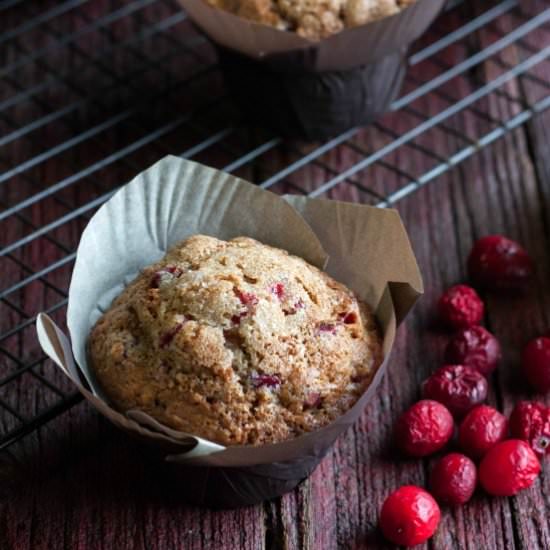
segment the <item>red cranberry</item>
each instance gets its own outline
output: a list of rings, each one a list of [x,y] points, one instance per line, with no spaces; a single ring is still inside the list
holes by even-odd
[[[445,359],[448,363],[465,365],[473,368],[479,371],[482,375],[487,376],[496,368],[501,358],[501,348],[498,339],[484,328],[480,326],[473,326],[461,330],[454,334],[448,343],[445,352]]]
[[[476,370],[470,367],[461,365],[447,365],[435,371],[423,384],[423,397],[437,401],[445,405],[456,418],[460,418],[475,406],[484,402],[487,396],[488,386],[485,377]]]
[[[242,312],[237,315],[235,315],[231,316],[231,320],[234,325],[239,325],[241,321],[241,319],[247,315],[247,312]]]
[[[480,298],[474,289],[465,285],[457,285],[446,290],[440,298],[438,303],[439,317],[449,326],[456,329],[479,324],[483,317],[484,311],[484,305]]]
[[[382,507],[380,517],[380,526],[385,538],[397,545],[414,546],[427,541],[435,532],[439,524],[441,513],[438,505],[431,495],[419,487],[410,485],[400,487],[386,498]]]
[[[453,505],[460,505],[466,503],[471,497],[475,490],[477,479],[477,472],[475,464],[469,458],[462,454],[458,453],[450,453],[443,457],[434,467],[431,473],[430,480],[430,486],[431,492],[435,498],[441,502]]]
[[[241,319],[245,317],[250,313],[253,312],[255,307],[258,303],[258,298],[255,294],[251,293],[243,292],[239,290],[235,289],[234,291],[240,302],[246,307],[246,311],[242,311],[232,316],[231,320],[234,325],[238,325],[241,323]]]
[[[511,435],[515,438],[527,441],[536,454],[541,457],[550,452],[550,408],[539,402],[520,401],[515,407],[511,414],[509,422]]]
[[[344,312],[339,314],[339,320],[345,324],[355,324],[357,321],[357,316],[355,312]]]
[[[251,381],[253,386],[257,388],[262,386],[273,387],[280,385],[281,381],[280,376],[275,374],[276,375],[262,374],[259,374],[252,376]]]
[[[298,299],[293,305],[287,308],[284,308],[283,311],[285,315],[292,315],[296,314],[298,310],[302,309],[306,306],[305,305],[302,299]]]
[[[280,300],[283,300],[285,293],[285,287],[283,283],[274,283],[274,284],[270,286],[270,292],[274,295]]]
[[[513,496],[523,489],[527,488],[532,485],[540,471],[540,463],[532,449],[526,442],[516,439],[510,439],[497,444],[484,456],[479,468],[479,477],[481,485],[489,494],[497,496]]]
[[[496,288],[500,289],[515,288],[525,283],[531,276],[533,272],[533,262],[526,250],[518,243],[501,235],[494,235],[481,238],[474,244],[468,259],[468,271],[474,281],[488,288]]]
[[[258,304],[258,298],[255,294],[251,293],[243,292],[238,290],[235,292],[237,296],[242,304],[248,307],[252,307]]]
[[[454,427],[452,415],[442,404],[432,400],[421,400],[405,411],[397,421],[395,432],[395,439],[397,444],[406,454],[417,457],[429,455],[444,447],[452,436]]]
[[[539,337],[529,342],[523,351],[522,358],[522,366],[526,377],[530,384],[539,392],[544,393],[550,391],[550,337]]]
[[[473,458],[480,458],[490,449],[496,444],[506,438],[508,427],[508,423],[506,417],[492,407],[484,405],[480,405],[471,410],[464,419],[460,425],[458,439],[461,449],[468,455]]]
[[[321,322],[318,326],[318,332],[321,333],[325,333],[336,334],[337,326],[336,324],[332,323]]]
[[[183,328],[184,322],[178,322],[168,331],[160,336],[159,345],[160,348],[164,348],[168,346],[172,341],[178,332]]]
[[[167,283],[180,276],[183,272],[176,266],[167,266],[162,269],[154,273],[154,274],[150,282],[150,288],[159,288],[162,284]]]

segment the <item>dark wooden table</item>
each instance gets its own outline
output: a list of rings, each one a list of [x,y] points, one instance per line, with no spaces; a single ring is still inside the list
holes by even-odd
[[[0,454],[0,549],[71,549],[287,549],[389,548],[377,530],[378,513],[386,495],[402,484],[425,485],[433,460],[399,459],[391,445],[391,428],[397,416],[420,396],[420,383],[440,364],[447,337],[434,318],[433,306],[442,289],[466,279],[465,260],[473,241],[484,234],[503,233],[525,244],[537,264],[536,278],[522,295],[483,295],[487,306],[485,325],[500,338],[505,358],[491,380],[488,402],[508,414],[518,399],[532,397],[519,373],[519,353],[525,342],[550,327],[550,184],[549,115],[543,114],[396,205],[408,230],[425,280],[426,294],[399,332],[388,374],[359,422],[342,437],[310,478],[289,495],[254,507],[230,511],[201,510],[184,504],[185,487],[169,485],[142,456],[143,449],[114,428],[83,402]],[[464,508],[444,509],[439,530],[426,547],[437,549],[512,550],[550,549],[550,472],[548,461],[534,486],[513,498],[491,498],[480,492]],[[2,241],[8,244],[29,233],[28,220],[38,228],[94,198],[169,151],[179,152],[196,139],[193,128],[169,133],[145,151],[128,155],[128,164],[110,166],[60,194],[60,201],[45,200],[24,211],[26,218],[1,223]],[[67,177],[82,165],[123,147],[137,131],[129,124],[102,138],[71,149],[69,154],[47,160],[26,173],[31,179],[16,175],[1,197],[3,207],[13,205],[42,188]],[[2,151],[1,168],[6,169],[100,121],[92,106],[69,119],[68,125],[57,121],[41,129],[35,141],[15,140]],[[85,215],[53,231],[55,238],[65,243],[65,250],[41,237],[15,251],[14,257],[37,270],[73,251],[86,220]],[[64,297],[37,280],[10,298],[29,318]],[[308,165],[300,174],[301,189],[314,189],[334,172],[348,167],[357,151],[340,149],[328,153],[332,172]],[[31,388],[30,376],[1,395],[31,415],[42,407],[47,397]],[[3,343],[3,349],[28,362],[40,356],[31,325]],[[71,14],[55,32],[64,34],[91,22],[96,14],[105,12],[107,1],[83,7],[84,16]],[[40,105],[26,103],[0,122],[4,134],[42,113]],[[15,62],[24,52],[59,38],[33,34],[17,48],[0,49],[3,64]],[[369,181],[379,192],[392,191],[398,184],[398,175],[375,166],[361,181]],[[3,258],[0,274],[4,288],[29,274],[14,261]],[[413,149],[399,152],[393,160],[402,168],[425,170],[423,155]],[[515,108],[504,96],[490,95],[483,107],[497,118]],[[2,302],[0,322],[3,331],[21,323],[22,314]],[[46,59],[60,70],[79,65],[73,50]],[[364,194],[348,185],[331,190],[329,197],[366,201]],[[513,80],[506,85],[506,91],[528,99],[535,84]],[[48,275],[47,281],[66,290],[70,274],[70,264]],[[294,158],[290,152],[276,149],[265,163],[281,168]],[[57,87],[47,99],[61,106],[73,99],[74,91]],[[372,151],[384,141],[368,130],[355,142]],[[453,129],[466,131],[478,122],[467,112],[452,120]],[[72,388],[47,362],[40,370],[68,392]],[[420,141],[440,152],[454,139],[446,135],[444,144],[435,135]],[[227,160],[218,152],[193,158],[221,166]],[[398,133],[406,130],[406,121],[396,116],[384,120]],[[87,52],[103,46],[102,41],[81,39],[77,46]],[[30,83],[35,72],[51,70],[37,64],[21,69]],[[119,95],[109,100],[111,109],[126,108],[127,96]],[[257,167],[246,167],[236,173],[259,181]],[[425,112],[440,110],[437,96],[424,103]],[[3,354],[0,375],[11,372],[13,362]],[[156,6],[145,12],[151,19],[172,8]],[[0,431],[14,427],[8,416],[0,416]],[[83,71],[82,86],[100,86]],[[13,26],[25,20],[18,11],[12,10]],[[512,58],[519,53],[510,47],[505,54]],[[212,53],[205,44],[205,60],[212,59]],[[15,87],[16,75],[3,83]],[[56,318],[61,322],[65,313],[61,309]],[[114,58],[114,66],[128,62]],[[229,118],[231,106],[222,112]],[[205,83],[202,92],[212,93]]]

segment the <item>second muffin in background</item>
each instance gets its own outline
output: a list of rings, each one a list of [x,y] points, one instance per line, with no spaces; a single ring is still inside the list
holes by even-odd
[[[260,444],[282,441],[326,425],[348,410],[365,390],[381,360],[380,340],[372,314],[347,288],[300,258],[245,237],[224,241],[197,234],[174,246],[161,261],[145,269],[123,292],[93,328],[88,344],[92,366],[106,394],[119,410],[140,409],[168,426],[227,445]]]
[[[413,41],[423,33],[441,10],[446,0],[178,0],[194,23],[208,35],[216,47],[225,84],[241,111],[245,122],[254,127],[264,127],[282,137],[308,141],[326,140],[371,123],[387,111],[400,92],[408,66],[407,53]]]
[[[361,25],[393,15],[416,0],[207,0],[210,5],[227,11],[244,18],[261,23],[272,26],[278,29],[292,31],[305,38],[318,40],[339,32],[346,27],[352,27]]]

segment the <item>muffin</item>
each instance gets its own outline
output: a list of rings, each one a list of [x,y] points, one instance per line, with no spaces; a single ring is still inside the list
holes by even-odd
[[[422,35],[444,6],[446,0],[178,0],[190,18],[213,42],[218,54],[219,64],[226,87],[242,114],[243,121],[253,127],[263,127],[281,137],[312,142],[325,141],[373,122],[387,111],[400,92],[408,66],[408,49],[417,38]]]
[[[121,411],[140,409],[165,425],[226,445],[257,445],[279,442],[325,426],[348,410],[366,389],[381,360],[380,339],[372,313],[351,291],[302,259],[249,238],[240,237],[227,241],[197,234],[172,247],[161,261],[144,269],[95,324],[88,339],[88,351],[91,365],[102,388],[115,407]]]
[[[397,13],[402,9],[414,2],[414,0],[207,0],[210,5],[247,19],[283,30],[293,31],[302,37],[314,40],[318,40],[339,32],[346,27],[353,27],[365,24]]]

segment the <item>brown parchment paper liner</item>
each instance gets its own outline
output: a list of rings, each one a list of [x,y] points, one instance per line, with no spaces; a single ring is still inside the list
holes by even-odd
[[[70,287],[67,323],[72,344],[47,315],[40,314],[37,319],[37,333],[42,348],[75,384],[92,405],[119,427],[170,452],[160,451],[179,473],[193,467],[186,486],[193,488],[187,496],[197,502],[226,506],[249,504],[273,497],[291,489],[312,471],[338,436],[355,421],[374,392],[386,366],[397,326],[422,292],[422,281],[407,235],[396,211],[326,200],[292,196],[280,197],[228,174],[176,157],[166,157],[119,190],[91,219],[81,238]],[[366,392],[346,414],[324,428],[285,442],[257,447],[245,446],[225,447],[191,434],[178,432],[160,424],[140,411],[131,411],[124,415],[111,408],[102,394],[87,363],[86,341],[91,328],[102,312],[143,267],[158,260],[173,243],[198,232],[225,239],[245,235],[284,249],[321,268],[348,286],[374,308],[383,336],[384,361]]]
[[[207,4],[205,0],[179,0],[193,22],[203,30],[213,41],[222,46],[259,60],[278,56],[286,62],[290,59],[279,54],[299,53],[295,58],[305,70],[316,71],[328,71],[349,69],[374,62],[393,52],[405,48],[424,32],[442,8],[446,0],[420,0],[392,16],[357,27],[347,28],[338,33],[317,42],[302,37],[293,32],[284,31],[245,19]]]

